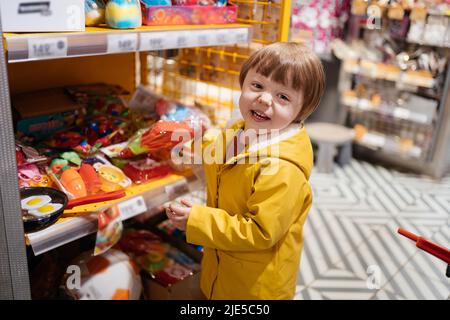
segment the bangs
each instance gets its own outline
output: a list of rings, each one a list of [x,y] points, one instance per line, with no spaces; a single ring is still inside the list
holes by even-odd
[[[269,78],[278,83],[296,90],[304,90],[303,84],[306,79],[302,79],[302,75],[305,71],[299,65],[286,61],[282,62],[278,55],[274,56],[271,56],[260,60],[255,66],[255,71],[265,77]]]

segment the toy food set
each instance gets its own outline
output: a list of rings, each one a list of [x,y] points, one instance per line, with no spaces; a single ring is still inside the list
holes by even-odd
[[[88,158],[81,160],[77,153],[73,152],[66,152],[61,154],[60,158],[53,159],[48,170],[49,174],[57,186],[68,195],[69,199],[73,199],[82,198],[102,192],[106,193],[123,189],[131,186],[131,180],[124,174],[122,170],[114,166],[105,159],[98,156],[94,158]]]
[[[119,248],[127,253],[131,256],[141,269],[150,275],[154,281],[165,287],[170,286],[196,273],[200,270],[200,265],[183,253],[169,244],[163,242],[159,237],[147,230],[127,230],[118,244]]]
[[[105,19],[108,26],[112,28],[118,28],[123,29],[134,28],[138,27],[142,25],[141,9],[139,0],[109,0],[106,6]]]
[[[39,140],[46,138],[57,132],[80,124],[84,119],[86,111],[81,105],[74,101],[68,96],[63,88],[54,88],[43,90],[18,94],[12,97],[12,105],[16,112],[17,119],[14,119],[17,124],[16,130],[19,137],[27,136]]]
[[[55,189],[43,187],[20,188],[22,216],[25,232],[32,232],[40,230],[56,222],[59,217],[63,212],[68,201],[67,196],[62,192]]]
[[[85,0],[85,7],[84,5],[85,13],[85,25],[88,26],[97,26],[105,23],[105,1],[101,0]]]
[[[81,271],[80,286],[69,286],[71,273],[66,273],[61,282],[65,292],[73,299],[80,300],[139,300],[142,292],[142,283],[139,270],[127,254],[117,249],[112,249],[100,255],[93,256],[91,251],[84,252],[74,259],[69,262],[67,266],[78,266]]]
[[[175,25],[198,24],[221,24],[232,23],[237,20],[237,6],[222,0],[180,0],[172,1],[172,5],[153,5],[153,0],[141,0],[142,16],[142,23],[145,25]]]

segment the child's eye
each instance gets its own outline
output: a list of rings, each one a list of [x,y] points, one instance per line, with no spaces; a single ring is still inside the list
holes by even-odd
[[[289,102],[290,101],[289,97],[283,94],[279,94],[279,96],[281,99]]]
[[[262,85],[261,85],[258,83],[252,83],[252,86],[257,89],[262,89]]]

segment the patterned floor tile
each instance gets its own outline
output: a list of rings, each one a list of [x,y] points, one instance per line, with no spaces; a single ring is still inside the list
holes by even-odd
[[[307,289],[313,289],[319,292],[325,299],[340,300],[366,300],[374,295],[374,290],[367,287],[366,281],[356,276],[350,271],[337,268],[333,268],[321,275],[322,276],[310,284]]]
[[[405,266],[400,269],[398,273],[394,275],[382,289],[395,293],[408,299],[419,300],[441,300],[446,299],[450,293],[450,281],[444,282],[427,277],[412,268]]]
[[[371,300],[406,300],[406,298],[399,295],[386,290],[380,290],[382,289],[378,290],[374,296],[369,299]]]
[[[450,247],[450,176],[439,181],[430,178],[406,174],[364,162],[353,160],[349,165],[342,167],[336,166],[334,172],[330,174],[317,173],[314,169],[310,180],[314,197],[313,206],[306,222],[304,232],[304,247],[299,278],[300,293],[307,299],[447,299],[450,295],[445,276],[445,263],[417,248],[413,242],[397,233],[399,227],[431,240],[445,247]]]

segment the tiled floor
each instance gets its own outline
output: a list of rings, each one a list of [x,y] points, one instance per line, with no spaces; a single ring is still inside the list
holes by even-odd
[[[353,160],[351,164],[344,167],[335,167],[333,174],[320,174],[313,171],[310,182],[313,188],[314,203],[305,225],[304,238],[304,245],[296,295],[297,299],[450,299],[450,279],[445,276],[446,264],[437,258],[417,248],[414,242],[398,234],[397,229],[402,227],[416,234],[427,238],[445,247],[450,248],[450,176],[438,181],[428,178],[405,174],[367,163]]]

